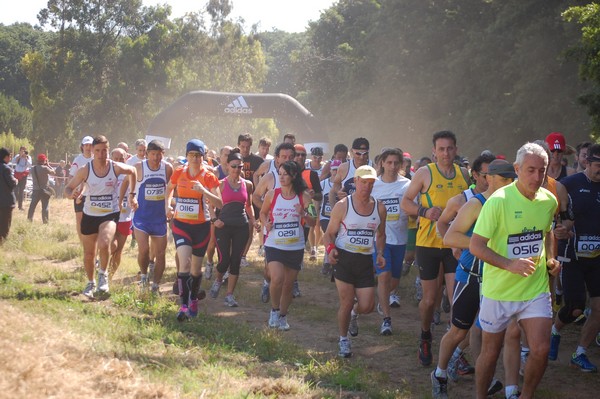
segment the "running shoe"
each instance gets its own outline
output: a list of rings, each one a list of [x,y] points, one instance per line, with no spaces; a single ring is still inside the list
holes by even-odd
[[[93,298],[94,296],[95,286],[95,282],[91,281],[89,281],[86,285],[82,293],[85,296],[89,298]]]
[[[264,303],[268,303],[270,299],[270,290],[269,283],[265,281],[263,281],[263,284],[261,290],[261,301]]]
[[[339,351],[338,355],[343,358],[348,358],[352,356],[351,345],[351,341],[348,339],[340,339],[339,344]]]
[[[299,288],[299,284],[297,280],[293,282],[293,293],[292,291],[293,298],[296,298],[301,296],[302,295],[300,290]]]
[[[151,285],[151,293],[154,294],[159,295],[160,293],[160,288],[159,284],[153,282]]]
[[[377,303],[376,308],[377,313],[382,316],[384,316],[384,314],[381,306],[380,303]]]
[[[107,273],[99,270],[98,273],[98,281],[97,292],[109,293],[109,286]]]
[[[148,275],[141,275],[139,283],[139,286],[141,290],[145,290],[147,289],[149,284],[149,280]]]
[[[317,259],[317,254],[315,249],[311,249],[309,259],[309,261],[316,261]]]
[[[394,293],[391,293],[389,297],[389,301],[390,305],[392,308],[396,308],[400,307],[400,299],[398,294]]]
[[[498,392],[499,392],[503,389],[503,385],[502,382],[495,378],[494,377],[488,389],[487,396],[491,396]]]
[[[521,394],[521,392],[517,392],[512,394],[506,399],[519,399]]]
[[[205,279],[210,280],[212,277],[213,272],[214,264],[213,262],[207,260],[206,264],[205,265],[204,275]]]
[[[431,348],[432,343],[430,339],[421,339],[419,344],[418,353],[418,357],[420,362],[422,366],[426,367],[431,365],[432,361],[432,357]]]
[[[279,326],[279,330],[284,331],[288,331],[290,328],[290,326],[287,321],[287,315],[283,316],[279,316],[279,322],[278,320]]]
[[[419,276],[417,276],[415,280],[415,299],[419,302],[421,301],[423,294],[422,286],[421,281]]]
[[[238,304],[232,294],[230,294],[225,297],[225,305],[229,306],[230,307],[238,307]]]
[[[392,329],[391,322],[391,318],[387,317],[389,318],[384,318],[383,322],[380,329],[380,334],[384,336],[388,336],[392,335]]]
[[[458,358],[457,357],[453,355],[449,361],[449,362],[447,366],[447,377],[454,382],[457,382],[459,378],[457,367]]]
[[[441,311],[436,309],[433,314],[433,324],[438,325],[442,324],[441,323]]]
[[[448,385],[448,378],[440,378],[435,376],[435,369],[431,373],[432,395],[433,399],[448,399],[447,389]]]
[[[258,256],[260,257],[264,257],[265,255],[265,251],[263,246],[260,246],[258,250]]]
[[[271,310],[269,319],[268,324],[270,328],[278,328],[279,326],[279,311]]]
[[[190,304],[188,309],[189,313],[189,317],[196,317],[198,313],[198,306],[199,300],[197,299],[195,299],[190,301]]]
[[[150,261],[148,265],[148,276],[150,277],[154,275],[155,265],[155,263],[151,261]]]
[[[442,310],[446,313],[450,313],[451,307],[451,306],[447,293],[446,288],[444,288],[443,293],[441,307],[442,305]]]
[[[401,276],[405,276],[409,274],[410,273],[410,269],[412,265],[412,263],[405,262],[404,261],[403,266],[401,273]]]
[[[215,280],[212,285],[210,291],[209,289],[209,294],[211,297],[212,298],[217,298],[218,296],[219,291],[223,283],[222,281]]]
[[[524,376],[525,374],[526,365],[529,353],[530,352],[521,352],[520,359],[520,365],[519,374],[520,376]]]
[[[357,314],[353,314],[352,316],[351,314],[351,318],[348,329],[348,333],[353,337],[356,337],[358,334],[359,329],[358,328],[358,321],[357,323],[358,316]]]
[[[549,349],[548,359],[551,360],[557,360],[559,349],[559,348],[561,337],[559,334],[552,334],[551,336],[550,351]]]
[[[242,267],[246,267],[250,266],[250,265],[245,256],[243,256],[242,255],[241,260],[240,266]]]
[[[464,354],[465,353],[461,353],[461,354],[458,358],[456,363],[457,373],[460,375],[467,375],[474,374],[475,372],[475,367],[474,367],[469,363]]]
[[[181,322],[188,320],[190,317],[190,313],[187,305],[181,305],[181,306],[177,315],[177,319],[180,323]]]
[[[574,352],[570,361],[572,367],[577,368],[583,372],[597,372],[597,367],[589,361],[585,353],[579,354],[581,355],[577,355]]]

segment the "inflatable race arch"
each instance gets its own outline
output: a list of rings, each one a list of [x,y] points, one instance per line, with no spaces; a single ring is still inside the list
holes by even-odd
[[[216,117],[271,118],[275,119],[296,135],[298,142],[305,143],[311,147],[328,141],[313,114],[295,99],[289,95],[278,93],[235,93],[204,91],[193,91],[184,95],[156,116],[149,126],[148,135],[154,136],[173,137],[182,131],[182,127],[194,119],[201,116]]]

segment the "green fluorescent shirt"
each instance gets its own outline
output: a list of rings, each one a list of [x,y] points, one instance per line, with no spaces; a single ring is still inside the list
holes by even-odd
[[[485,263],[485,271],[482,283],[482,295],[493,300],[504,301],[528,301],[549,290],[545,251],[545,236],[551,229],[554,214],[558,204],[556,199],[552,193],[541,187],[536,194],[534,200],[529,200],[518,191],[515,182],[496,191],[486,202],[482,208],[474,229],[474,233],[489,239],[487,246],[502,256],[509,258],[527,258],[532,257],[536,265],[536,271],[528,277],[524,277]]]

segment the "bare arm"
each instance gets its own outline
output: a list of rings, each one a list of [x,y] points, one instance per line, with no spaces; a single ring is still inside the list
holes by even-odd
[[[481,203],[476,199],[473,201],[469,201],[462,207],[460,209],[453,222],[449,227],[447,231],[443,236],[443,244],[455,248],[468,249],[470,244],[470,237],[466,235],[475,221],[476,221],[481,209]],[[441,220],[444,216],[442,213],[442,217],[438,221],[438,227]]]
[[[306,208],[302,209],[301,215],[302,213],[302,217],[307,225],[311,227],[315,226],[318,215],[313,217],[309,214],[308,210],[308,206],[311,202],[311,199],[309,194],[305,192],[302,193],[303,197],[303,203],[305,204]]]
[[[265,196],[261,209],[260,214],[260,221],[263,226],[268,233],[272,228],[272,224],[269,218],[269,213],[274,193],[271,189]]]
[[[346,213],[347,205],[347,199],[342,199],[341,201],[335,204],[332,208],[330,219],[327,229],[323,236],[323,243],[326,249],[331,245],[335,243],[335,239],[338,233],[341,224]],[[328,262],[331,264],[336,264],[337,262],[338,252],[336,248],[333,248],[328,254]]]
[[[339,198],[340,200],[348,195],[341,190],[342,186],[342,179],[346,177],[347,173],[348,173],[349,163],[345,163],[340,166],[336,175],[333,180],[333,184],[328,195],[329,195],[329,202],[333,208],[334,204],[335,205]]]
[[[264,174],[268,172],[270,166],[270,162],[274,162],[274,160],[266,160],[261,163],[261,164],[258,169],[254,172],[253,177],[253,181],[252,183],[256,186],[258,186],[258,184]]]
[[[66,197],[74,199],[78,198],[81,192],[81,189],[74,190],[82,183],[86,180],[88,173],[89,163],[78,169],[76,173],[73,177],[65,187],[64,192]]]
[[[464,205],[463,199],[464,197],[462,193],[456,196],[455,196],[448,200],[447,204],[442,213],[437,221],[436,226],[437,230],[441,237],[445,236],[452,222],[455,218],[459,211],[462,205]]]
[[[378,211],[381,221],[376,232],[376,263],[379,268],[384,268],[386,263],[384,256],[386,237],[385,231],[386,227],[387,212],[384,204],[378,201]]]
[[[273,175],[269,174],[260,180],[253,195],[252,200],[253,204],[258,208],[262,208],[263,202],[263,198],[269,189],[269,187],[273,187]]]

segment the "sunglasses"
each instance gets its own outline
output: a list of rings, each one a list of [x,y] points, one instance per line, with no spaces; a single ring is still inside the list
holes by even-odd
[[[369,154],[369,151],[367,150],[359,151],[355,150],[354,153],[359,156],[364,156]]]
[[[230,168],[236,169],[240,168],[238,169],[243,169],[243,165],[241,164],[237,165],[229,165]]]
[[[190,156],[194,158],[199,158],[203,156],[203,155],[199,153],[190,152],[186,155],[189,156]]]

